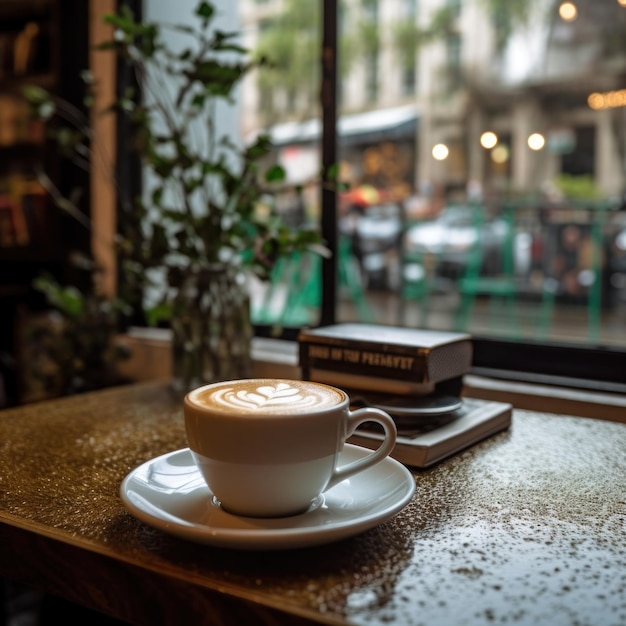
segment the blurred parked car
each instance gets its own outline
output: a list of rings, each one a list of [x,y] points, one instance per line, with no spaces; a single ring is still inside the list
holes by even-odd
[[[464,273],[472,259],[471,255],[480,249],[481,257],[481,273],[492,276],[501,270],[504,250],[510,226],[502,216],[490,219],[475,215],[476,207],[468,205],[449,205],[444,207],[438,217],[429,221],[409,226],[406,232],[404,243],[406,255],[416,257],[428,255],[436,259],[437,275],[454,279]],[[526,247],[524,238],[520,238],[515,251],[515,266],[524,264],[523,254]]]

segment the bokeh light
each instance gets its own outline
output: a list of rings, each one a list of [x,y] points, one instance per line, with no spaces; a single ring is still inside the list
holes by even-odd
[[[449,151],[448,147],[444,144],[440,143],[435,145],[432,149],[432,156],[437,160],[444,160],[448,157]]]
[[[535,151],[541,150],[545,145],[545,138],[542,134],[538,133],[534,133],[529,136],[527,141],[529,148]]]
[[[562,2],[559,7],[559,15],[564,21],[569,22],[574,21],[577,17],[578,12],[575,4],[571,2]]]
[[[621,89],[623,90],[611,91],[602,93],[596,92],[589,95],[587,99],[588,104],[592,109],[597,110],[626,106],[626,89]]]
[[[509,148],[505,145],[497,145],[490,153],[491,160],[495,163],[502,164],[508,162],[510,155]]]
[[[481,135],[480,140],[481,146],[486,149],[490,149],[497,145],[498,139],[497,135],[491,131],[486,131]]]

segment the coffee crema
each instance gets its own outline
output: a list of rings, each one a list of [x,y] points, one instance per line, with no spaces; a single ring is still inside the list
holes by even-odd
[[[199,389],[197,394],[192,394],[193,402],[211,409],[226,411],[231,410],[264,413],[289,413],[306,412],[311,409],[322,409],[335,407],[346,398],[340,391],[330,386],[303,381],[251,379],[249,380],[232,381],[214,385],[207,388]]]

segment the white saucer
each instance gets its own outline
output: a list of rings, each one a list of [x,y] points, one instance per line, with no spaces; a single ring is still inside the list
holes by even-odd
[[[199,473],[188,449],[181,449],[150,460],[129,473],[121,484],[120,494],[124,504],[132,514],[145,523],[182,538],[215,546],[243,549],[279,549],[309,546],[336,541],[365,531],[392,517],[408,503],[415,490],[415,479],[406,467],[390,457],[329,489],[305,514],[280,518],[254,518],[231,515],[213,503],[213,496]],[[362,447],[346,444],[341,454],[341,465],[371,453]]]

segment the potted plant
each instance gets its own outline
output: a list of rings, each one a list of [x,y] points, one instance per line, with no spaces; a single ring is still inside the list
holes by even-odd
[[[129,282],[143,297],[150,288],[153,302],[145,309],[150,320],[168,318],[173,332],[173,364],[176,389],[184,391],[205,382],[248,376],[251,370],[250,345],[252,330],[246,275],[250,271],[266,280],[275,262],[294,251],[308,249],[325,254],[317,228],[289,229],[271,203],[273,190],[284,183],[284,171],[278,165],[264,165],[272,148],[267,136],[261,135],[250,145],[240,147],[216,128],[215,106],[220,102],[232,102],[237,84],[254,65],[236,42],[237,34],[213,29],[214,9],[210,2],[200,1],[195,11],[197,26],[168,26],[138,22],[126,6],[104,19],[114,27],[114,37],[98,47],[112,51],[132,72],[139,88],[126,90],[109,109],[127,118],[137,152],[145,169],[145,188],[140,197],[122,201],[117,245],[119,258]],[[91,139],[88,117],[40,88],[28,88],[27,97],[54,130],[53,137],[68,154],[83,155]],[[62,196],[44,173],[40,177],[62,209],[76,213],[78,209],[69,198]],[[180,50],[171,49],[164,34],[166,27],[189,39],[189,45]],[[86,73],[87,99],[95,87]]]

